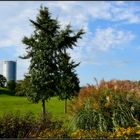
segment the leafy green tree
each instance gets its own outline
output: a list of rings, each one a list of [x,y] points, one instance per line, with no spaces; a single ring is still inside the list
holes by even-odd
[[[7,88],[12,92],[10,93],[15,94],[16,84],[17,83],[13,80],[11,80],[7,82]]]
[[[59,59],[64,50],[70,48],[72,49],[74,45],[75,46],[78,39],[82,37],[80,36],[84,33],[83,30],[79,30],[76,34],[73,30],[72,31],[70,26],[66,26],[65,30],[60,29],[60,25],[58,23],[57,19],[52,19],[47,7],[45,7],[41,6],[36,21],[30,20],[30,21],[35,28],[34,32],[33,33],[30,37],[25,37],[23,38],[23,42],[26,46],[27,44],[26,50],[27,54],[20,58],[26,59],[30,59],[30,64],[28,73],[30,78],[30,89],[28,93],[28,97],[35,103],[38,103],[41,99],[42,103],[42,107],[43,117],[45,116],[45,100],[47,100],[51,97],[57,94],[57,92],[59,81],[60,76],[59,63]]]
[[[5,85],[7,80],[6,79],[3,75],[0,74],[0,87],[4,87]]]
[[[30,79],[28,75],[25,75],[25,76],[24,80],[17,81],[16,86],[16,95],[19,96],[25,96],[27,94],[28,96],[27,92],[28,93],[30,89],[29,90],[30,84]]]
[[[19,80],[21,81],[17,81],[16,86],[16,90],[15,88],[16,92],[15,95],[19,96],[23,96],[24,94],[22,90],[22,86],[23,80]]]

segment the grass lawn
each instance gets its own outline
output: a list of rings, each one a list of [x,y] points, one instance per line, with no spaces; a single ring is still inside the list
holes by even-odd
[[[33,113],[37,114],[37,115],[41,113],[41,102],[37,103],[39,104],[34,104],[29,101],[28,101],[26,97],[10,96],[11,95],[0,94],[0,114],[1,116],[4,112],[8,112],[10,111],[14,112],[18,110],[20,110],[21,113],[24,113],[28,111],[32,111]],[[65,107],[63,107],[64,105],[64,101],[61,101],[56,98],[58,97],[54,97],[52,98],[47,102],[46,103],[46,109],[51,113],[54,118],[59,119],[63,119],[65,116],[63,108]]]

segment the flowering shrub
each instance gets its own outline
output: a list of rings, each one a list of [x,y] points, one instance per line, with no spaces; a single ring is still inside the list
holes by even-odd
[[[108,81],[110,82],[101,81],[100,84],[95,85],[97,86],[89,85],[81,89],[78,98],[76,98],[72,101],[70,106],[71,114],[74,116],[75,120],[74,125],[75,123],[76,128],[81,129],[95,129],[102,132],[105,131],[112,131],[117,127],[122,127],[126,128],[130,126],[132,127],[139,123],[140,119],[140,108],[139,110],[140,102],[139,97],[137,93],[138,93],[139,86],[135,83],[134,83],[129,87],[128,85],[132,83],[128,81]],[[132,89],[130,89],[131,86]]]
[[[36,123],[34,116],[31,112],[26,113],[25,115],[21,115],[20,112],[16,112],[16,114],[14,114],[10,112],[11,113],[7,113],[0,117],[0,138],[20,138],[27,137],[25,136],[29,134],[28,133],[32,128],[33,126],[34,128],[35,121]]]
[[[72,137],[70,138],[78,138],[76,139],[85,138],[121,138],[125,139],[132,138],[138,138],[139,140],[140,136],[140,125],[139,125],[135,127],[122,128],[124,127],[116,128],[112,133],[111,131],[105,132],[107,131],[101,132],[100,132],[94,129],[92,130],[86,130],[80,129],[73,132],[72,132],[70,136]]]
[[[114,132],[115,133],[112,133],[111,137],[114,138],[140,138],[140,125],[138,125],[134,127],[122,128],[124,127],[116,128]]]
[[[51,133],[50,136],[53,136],[57,137],[61,136],[61,134],[59,134],[64,132],[60,129],[62,126],[62,122],[57,120],[54,121],[48,113],[46,113],[46,122],[42,121],[42,116],[40,116],[37,118],[35,118],[35,116],[32,112],[28,112],[23,115],[18,111],[15,113],[11,113],[13,112],[6,113],[2,116],[0,116],[0,138],[34,138],[39,137],[39,135],[43,136],[44,134],[46,137],[45,133],[49,134],[48,133],[48,130],[53,133]],[[41,133],[42,132],[44,133]]]
[[[62,129],[54,129],[48,128],[43,131],[41,133],[40,131],[39,138],[63,138],[68,137],[66,131],[63,130],[65,129],[60,128]]]
[[[125,128],[123,127],[119,127],[115,128],[112,130],[105,131],[101,131],[97,129],[77,129],[74,131],[65,131],[67,130],[63,127],[62,126],[62,122],[56,121],[52,121],[48,119],[48,121],[44,124],[42,124],[42,121],[34,118],[32,113],[28,113],[23,116],[20,114],[19,113],[15,114],[9,113],[10,114],[5,114],[4,116],[0,118],[0,137],[3,138],[79,138],[77,139],[84,138],[124,138],[122,139],[135,138],[140,139],[140,124],[133,127],[129,127],[131,126]]]

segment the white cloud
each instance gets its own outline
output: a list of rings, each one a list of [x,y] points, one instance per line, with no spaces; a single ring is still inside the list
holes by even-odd
[[[120,22],[130,23],[132,24],[136,23],[140,23],[140,7],[131,5],[131,2],[129,3],[121,1],[116,2],[94,1],[93,2],[89,1],[57,1],[53,2],[49,1],[45,2],[44,1],[40,2],[22,2],[13,2],[1,2],[0,9],[0,13],[2,13],[0,17],[1,26],[0,29],[1,34],[0,39],[0,47],[8,47],[17,46],[17,50],[13,54],[17,59],[17,56],[24,54],[24,48],[21,42],[23,36],[27,36],[30,35],[33,29],[28,19],[34,19],[38,12],[39,6],[42,4],[50,8],[49,9],[52,14],[53,19],[54,18],[58,17],[58,19],[63,26],[69,23],[76,29],[83,28],[88,32],[82,37],[84,38],[77,43],[79,47],[71,51],[72,57],[73,59],[77,60],[77,62],[81,61],[85,63],[99,64],[98,60],[96,57],[97,51],[103,51],[108,50],[112,48],[118,47],[134,39],[134,36],[132,32],[119,30],[112,28],[98,28],[95,33],[91,32],[89,24],[90,20],[96,21],[101,20],[112,21],[113,23]],[[29,64],[26,60],[20,60],[18,66],[20,70],[18,74],[20,78],[22,74],[26,71]]]
[[[0,74],[2,74],[2,61],[0,59]]]
[[[28,69],[30,62],[29,64],[29,60],[19,59],[17,61],[17,78],[20,80],[24,78],[24,73],[25,75],[28,71]]]
[[[111,8],[112,17],[112,21],[121,21],[119,22],[123,21],[123,22],[132,24],[135,23],[140,23],[140,7],[115,7],[115,6]]]
[[[25,46],[22,44],[18,46],[17,47],[15,54],[14,54],[17,59],[17,75],[18,79],[23,79],[24,77],[24,73],[25,75],[28,71],[28,69],[30,62],[31,61],[27,59],[23,59],[19,58],[19,56],[23,56],[26,55]]]
[[[95,32],[96,33],[89,32],[83,36],[83,39],[78,41],[78,47],[73,50],[69,51],[73,59],[77,62],[81,62],[81,64],[90,64],[99,65],[108,64],[103,60],[101,61],[99,57],[100,55],[101,57],[104,53],[105,52],[114,49],[122,49],[126,47],[131,41],[135,39],[135,35],[132,32],[123,30],[118,30],[117,28],[113,28],[110,27],[106,28],[97,28]],[[115,63],[119,65],[125,63],[124,61],[120,60],[109,64],[111,64],[111,65]]]
[[[105,29],[99,29],[101,28],[96,29],[95,35],[92,40],[93,45],[95,49],[100,49],[98,50],[106,51],[112,48],[119,47],[119,46],[122,47],[121,45],[126,44],[133,40],[135,37],[135,36],[132,32],[120,30],[113,28],[109,27]]]
[[[116,1],[115,3],[115,1],[113,2],[117,5],[125,5],[125,1]]]
[[[59,2],[52,3],[54,2],[49,2],[46,4],[50,7],[51,11],[57,15],[58,12],[61,20],[65,23],[72,22],[75,24],[82,25],[84,22],[85,27],[86,27],[85,23],[92,18],[94,20],[106,20],[116,22],[116,21],[120,22],[121,21],[127,23],[140,23],[140,7],[132,4],[135,2],[125,2],[121,1],[113,2],[106,1],[108,2],[102,1],[97,1],[89,2],[84,1],[80,2],[64,2],[59,1]]]
[[[32,30],[30,25],[29,18],[33,19],[35,18],[38,11],[37,10],[37,6],[39,10],[39,7],[41,3],[42,3],[50,8],[51,13],[53,13],[52,16],[56,18],[58,16],[59,21],[64,25],[70,23],[75,27],[73,28],[78,28],[78,29],[83,27],[88,33],[89,31],[88,23],[91,19],[96,20],[100,19],[102,20],[119,21],[123,21],[132,23],[136,23],[139,22],[140,18],[140,7],[131,7],[133,6],[127,7],[128,3],[121,2],[94,2],[80,2],[72,1],[62,2],[60,1],[56,2],[52,2],[47,2],[14,2],[7,4],[12,6],[8,9],[9,13],[5,15],[7,16],[5,20],[4,21],[2,17],[0,18],[1,26],[0,31],[2,35],[2,37],[0,37],[0,47],[14,45],[21,41],[22,36],[27,34],[28,33]],[[1,13],[7,13],[6,11],[8,7],[6,2],[2,2],[1,9]],[[12,13],[13,9],[18,9],[18,12],[13,12]],[[19,8],[20,3],[23,7]],[[102,13],[101,11],[102,8]],[[13,36],[12,34],[13,31]]]
[[[21,43],[23,37],[26,35],[30,35],[29,34],[31,30],[28,30],[28,32],[24,29],[26,28],[15,27],[13,28],[7,32],[2,34],[4,35],[4,37],[0,37],[0,49],[2,47],[6,47],[19,46],[23,43]]]

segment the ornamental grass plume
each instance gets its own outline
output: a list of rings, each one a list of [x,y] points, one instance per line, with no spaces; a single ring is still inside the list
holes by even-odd
[[[139,107],[140,105],[140,101],[137,96],[136,92],[138,91],[139,87],[137,83],[135,82],[124,80],[126,81],[117,80],[113,80],[106,82],[103,79],[99,84],[93,85],[88,85],[82,88],[81,89],[79,93],[78,97],[73,100],[70,105],[70,111],[72,116],[74,116],[75,120],[75,124],[78,130],[79,129],[96,129],[99,131],[112,131],[117,127],[122,127],[126,128],[130,126],[134,126],[139,123],[140,119],[140,111]],[[134,88],[133,92],[132,93],[131,88]],[[133,84],[130,86],[128,85]]]

